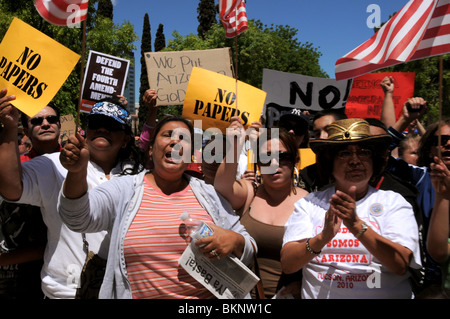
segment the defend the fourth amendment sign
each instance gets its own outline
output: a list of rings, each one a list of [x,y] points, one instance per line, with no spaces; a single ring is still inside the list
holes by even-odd
[[[80,111],[88,113],[93,105],[102,99],[119,95],[123,95],[125,87],[130,61],[122,58],[94,51],[90,50],[82,90],[82,101]]]

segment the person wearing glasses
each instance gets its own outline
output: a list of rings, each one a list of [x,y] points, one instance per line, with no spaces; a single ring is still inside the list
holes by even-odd
[[[214,185],[217,191],[226,198],[241,217],[241,222],[256,242],[258,247],[257,263],[259,268],[259,275],[263,283],[265,298],[272,298],[282,288],[280,280],[282,274],[280,260],[280,251],[284,230],[284,226],[294,208],[294,203],[309,193],[293,184],[294,169],[299,161],[298,146],[293,135],[284,130],[272,129],[261,130],[258,136],[257,144],[260,148],[257,153],[257,164],[260,169],[262,180],[261,184],[257,185],[246,179],[235,179],[238,164],[236,154],[240,154],[240,149],[245,139],[245,131],[239,118],[233,117],[227,132],[228,144],[235,146],[226,148],[227,154],[217,170]],[[287,282],[285,293],[295,294],[297,286],[288,286]],[[233,143],[235,136],[238,136],[239,143]]]
[[[21,121],[25,135],[30,138],[32,145],[31,151],[21,156],[21,162],[28,160],[40,155],[49,153],[58,152],[61,150],[61,146],[59,142],[60,132],[61,127],[60,120],[60,113],[58,109],[55,105],[50,103],[35,115],[31,117],[24,113],[21,113]]]
[[[293,109],[285,113],[280,116],[279,125],[280,128],[284,129],[288,132],[293,135],[297,142],[298,148],[308,147],[310,134],[309,133],[309,119],[308,115],[305,115],[301,110],[297,109]]]
[[[3,128],[0,144],[0,195],[9,202],[29,204],[39,206],[47,229],[47,243],[44,255],[44,262],[41,273],[42,290],[47,298],[56,299],[71,299],[75,298],[80,278],[80,274],[86,259],[87,252],[83,243],[83,238],[82,234],[71,231],[63,223],[57,211],[57,199],[67,172],[60,162],[60,155],[64,155],[65,151],[51,153],[36,157],[24,163],[20,164],[17,148],[17,129],[19,117],[18,111],[12,104],[16,97],[8,94],[4,89],[0,94],[0,118]],[[131,131],[131,117],[116,98],[94,104],[88,118],[88,126],[86,130],[86,142],[90,150],[91,157],[89,161],[87,177],[90,189],[123,174],[133,174],[139,171],[141,161]],[[89,245],[89,250],[106,259],[109,243],[109,237],[106,231],[86,234],[86,241]],[[44,127],[36,130],[37,134],[44,132],[50,125],[56,130],[58,125],[49,123],[49,114],[41,114],[47,119],[30,120],[36,123],[41,122]]]
[[[447,176],[442,171],[447,172],[450,167],[450,119],[447,118],[427,126],[425,134],[421,138],[419,144],[417,164],[424,173],[417,185],[420,192],[418,198],[423,208],[428,227],[426,228],[425,237],[428,251],[431,261],[438,265],[433,273],[441,280],[434,280],[429,292],[430,298],[448,298],[448,289],[444,294],[443,286],[447,289],[450,287],[448,283],[448,265],[443,260],[442,255],[435,253],[440,249],[434,245],[439,242],[435,239],[441,235],[437,232],[441,226],[438,221],[443,219],[442,209],[435,206],[438,202],[441,208],[446,197],[443,193],[443,187],[435,180],[444,178],[446,182]],[[440,177],[438,178],[432,176],[433,170],[439,168]]]
[[[448,161],[449,161],[448,155],[445,160],[447,163],[435,155],[434,162],[430,164],[431,172],[431,177],[435,191],[435,195],[433,211],[431,216],[427,241],[428,250],[432,258],[441,265],[442,273],[442,284],[440,288],[443,298],[450,299],[450,225],[449,221],[450,213],[450,173]],[[445,148],[450,140],[450,127],[447,123],[442,129],[446,135],[441,135],[442,140],[441,143]]]
[[[413,294],[409,279],[408,267],[421,268],[418,228],[412,207],[402,196],[395,192],[380,190],[370,186],[371,179],[379,175],[385,163],[385,151],[391,141],[390,134],[371,135],[368,122],[361,119],[347,119],[334,122],[327,128],[328,138],[314,140],[309,143],[317,156],[317,162],[322,173],[333,183],[324,190],[312,193],[295,203],[295,209],[285,226],[286,229],[281,252],[281,261],[283,272],[292,273],[302,269],[302,299],[364,298],[412,298]]]

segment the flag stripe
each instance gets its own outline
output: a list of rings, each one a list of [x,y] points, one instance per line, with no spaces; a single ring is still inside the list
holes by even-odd
[[[42,17],[43,18],[50,23],[61,26],[69,26],[86,19],[88,10],[88,0],[35,0],[35,6],[37,10]],[[74,12],[71,5],[75,5],[80,6],[78,12]],[[75,13],[79,14],[79,18],[77,21],[75,18]]]
[[[370,39],[358,47],[361,48],[357,51],[353,51],[347,54],[345,57],[352,57],[356,59],[361,59],[365,56],[370,52],[374,51],[379,43],[385,42],[385,39],[390,37],[393,31],[392,31],[395,27],[399,20],[404,16],[405,10],[401,10],[395,17],[391,19]],[[408,2],[407,7],[411,6]],[[364,49],[364,51],[361,50]]]
[[[245,4],[244,0],[220,0],[220,15],[223,26],[224,25],[226,37],[230,38],[234,37],[247,30],[248,26]]]
[[[425,1],[411,0],[371,38],[341,58],[337,60],[335,68],[336,79],[340,80],[354,77],[383,68],[408,61],[444,53],[450,52],[450,0],[429,0]]]

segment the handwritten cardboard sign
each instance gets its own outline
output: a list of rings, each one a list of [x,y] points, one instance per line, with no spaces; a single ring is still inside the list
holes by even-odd
[[[145,58],[150,87],[156,90],[158,95],[157,105],[183,105],[187,87],[193,67],[197,67],[213,71],[231,77],[233,76],[231,60],[230,48],[218,48],[220,49],[202,50],[170,51],[156,52],[149,52],[145,53]]]
[[[15,95],[17,99],[12,102],[12,104],[31,117],[37,113],[42,109],[51,101],[63,84],[79,60],[80,56],[51,38],[17,18],[14,18],[0,45],[0,88],[7,88],[9,95]]]
[[[259,121],[264,103],[266,93],[259,89],[230,77],[197,67],[193,67],[183,106],[183,116],[192,120],[202,120],[202,130],[210,128],[219,128],[224,134],[229,126],[231,117],[236,116],[240,117],[244,126],[249,125],[254,121]]]
[[[90,50],[82,90],[82,101],[80,111],[89,113],[92,106],[97,102],[105,98],[123,94],[125,87],[130,61],[122,58],[94,51]]]
[[[268,69],[263,69],[263,82],[262,89],[267,92],[266,104],[273,103],[285,107],[296,108],[309,111],[319,111],[325,109],[341,109],[345,107],[347,99],[351,86],[351,80],[338,81],[334,79],[322,78],[308,76],[272,70]]]
[[[415,73],[411,72],[393,72],[389,73],[371,73],[360,76],[354,79],[347,103],[345,111],[349,118],[380,118],[384,96],[384,92],[380,85],[381,81],[387,76],[393,76],[395,86],[393,99],[395,107],[395,111],[397,118],[401,115],[403,105],[406,100],[414,95],[414,87]]]
[[[68,137],[75,134],[76,127],[73,115],[69,114],[70,115],[65,115],[60,117],[61,128],[60,131],[60,142],[62,142],[68,139]]]

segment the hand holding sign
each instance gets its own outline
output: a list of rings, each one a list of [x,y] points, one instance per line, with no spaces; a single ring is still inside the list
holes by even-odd
[[[156,104],[158,96],[157,92],[153,89],[150,89],[145,91],[143,98],[144,103],[150,108],[152,108],[156,107]]]
[[[17,109],[10,103],[17,98],[13,95],[8,95],[7,89],[0,90],[0,122],[8,129],[18,128],[17,127],[19,116]]]
[[[16,18],[14,18],[0,45],[0,87],[8,89],[10,94],[16,95],[16,99],[14,105],[29,116],[33,116],[49,103],[58,91],[73,69],[80,57],[79,55],[68,49],[49,37]]]
[[[64,148],[60,153],[60,159],[61,165],[65,168],[70,172],[76,173],[85,171],[88,164],[89,158],[89,151],[86,143],[84,138],[78,133],[74,135],[69,136],[68,140]]]
[[[242,122],[240,118],[236,116],[231,118],[231,122],[229,127],[226,130],[226,135],[228,140],[230,144],[235,146],[235,150],[236,158],[232,160],[237,160],[237,157],[238,157],[245,142],[246,137],[246,133],[242,124]],[[232,159],[227,159],[228,162]]]

